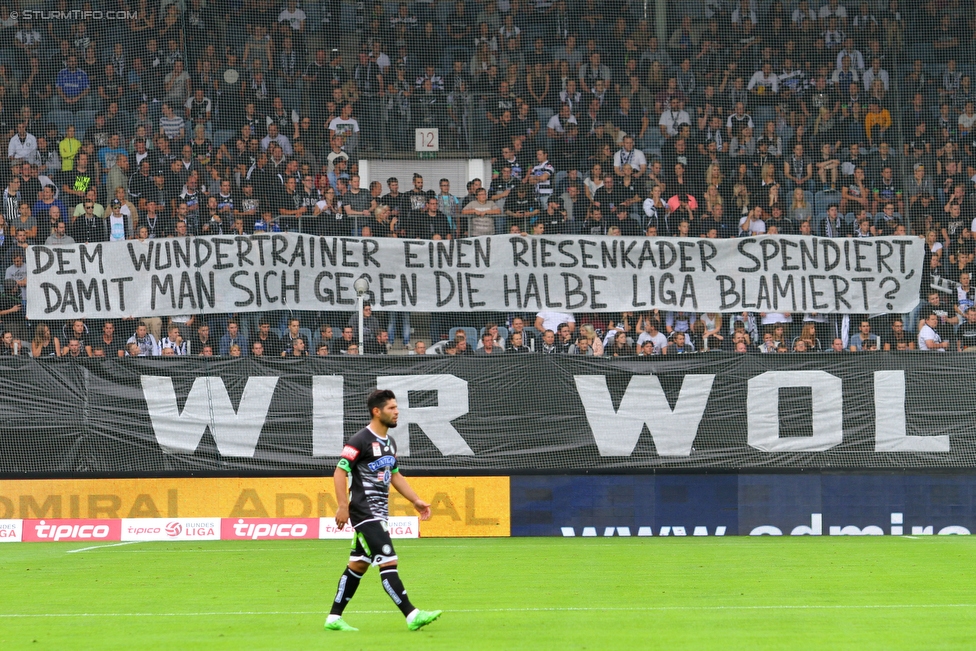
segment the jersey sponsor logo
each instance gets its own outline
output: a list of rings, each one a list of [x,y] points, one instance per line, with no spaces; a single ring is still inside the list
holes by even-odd
[[[291,519],[269,518],[222,518],[221,523],[221,532],[220,539],[225,540],[266,540],[315,539],[319,538],[319,518],[299,518]]]
[[[393,468],[396,464],[396,457],[391,455],[386,455],[366,465],[370,471],[377,472],[381,469],[386,468]]]
[[[390,484],[392,477],[391,473],[387,468],[377,473],[377,482],[385,484]]]
[[[122,519],[121,541],[157,541],[220,540],[220,518],[142,518],[140,519]]]
[[[355,461],[358,456],[360,451],[354,447],[347,445],[342,448],[341,457],[346,459],[350,461]]]
[[[378,442],[373,442],[372,445],[373,455],[376,457],[382,457],[382,445]]]
[[[0,543],[7,542],[21,542],[23,534],[23,520],[10,520],[8,521],[0,521]]]
[[[23,540],[27,542],[45,542],[68,541],[74,542],[95,540],[104,541],[119,541],[121,536],[121,520],[115,519],[109,520],[79,519],[67,520],[57,519],[55,520],[27,520],[24,525]]]

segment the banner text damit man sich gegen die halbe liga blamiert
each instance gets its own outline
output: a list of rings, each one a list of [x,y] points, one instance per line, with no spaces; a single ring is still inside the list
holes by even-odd
[[[32,319],[84,317],[105,318],[202,312],[240,312],[273,309],[355,309],[354,281],[363,276],[371,283],[366,298],[380,309],[412,311],[623,311],[653,309],[710,312],[763,311],[837,313],[907,312],[917,305],[925,242],[911,237],[840,239],[777,235],[734,239],[636,238],[568,236],[539,237],[495,236],[446,241],[323,237],[286,233],[273,235],[192,237],[63,246],[35,246],[28,248],[27,316]]]

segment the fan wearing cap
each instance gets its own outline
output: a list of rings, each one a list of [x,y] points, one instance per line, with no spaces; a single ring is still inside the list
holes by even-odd
[[[109,241],[120,241],[131,238],[132,232],[132,225],[131,218],[127,218],[122,212],[122,202],[117,198],[111,200],[110,205],[110,211],[106,218],[108,231]]]
[[[865,118],[865,129],[869,146],[873,147],[883,139],[887,131],[892,125],[892,118],[890,113],[887,108],[882,108],[880,101],[876,98],[872,97],[869,103],[868,112]]]

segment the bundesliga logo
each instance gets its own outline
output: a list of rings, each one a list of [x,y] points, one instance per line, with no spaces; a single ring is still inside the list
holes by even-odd
[[[169,522],[165,527],[165,531],[168,536],[175,537],[181,534],[183,529],[182,525],[178,522]]]

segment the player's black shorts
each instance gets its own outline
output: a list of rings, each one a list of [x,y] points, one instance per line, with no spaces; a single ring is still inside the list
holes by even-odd
[[[349,560],[367,562],[375,565],[398,560],[388,530],[388,522],[375,520],[365,522],[354,526],[355,531]]]

